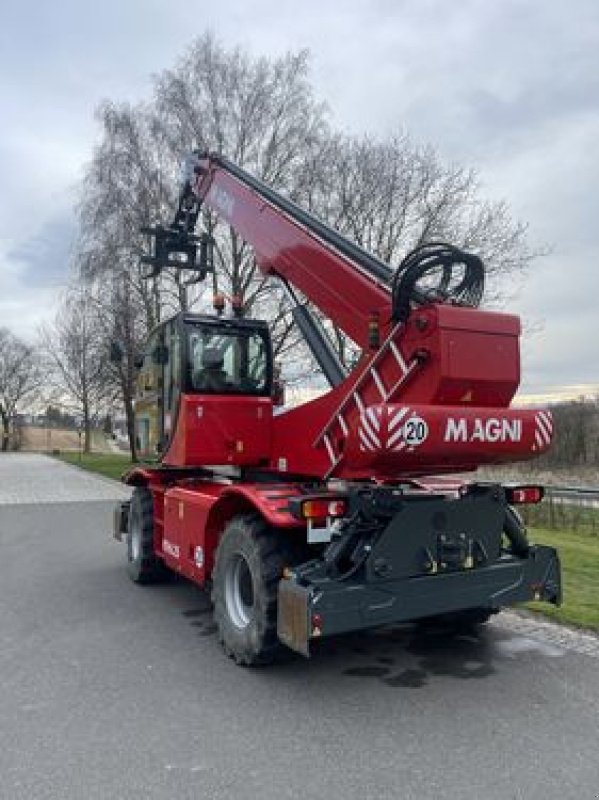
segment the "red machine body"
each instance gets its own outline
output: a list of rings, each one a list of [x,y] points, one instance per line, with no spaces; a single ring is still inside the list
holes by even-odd
[[[182,394],[172,437],[162,461],[167,466],[182,467],[206,465],[247,466],[269,463],[272,444],[272,399],[262,397],[249,397],[198,395]]]
[[[303,294],[363,349],[362,359],[346,379],[322,397],[273,417],[268,399],[183,396],[174,433],[162,460],[168,466],[198,466],[213,464],[268,466],[271,471],[320,478],[386,478],[475,469],[478,465],[530,459],[542,453],[551,443],[551,418],[545,411],[547,436],[535,438],[534,412],[506,412],[520,382],[519,319],[512,315],[442,304],[431,304],[414,311],[404,323],[393,323],[390,288],[350,259],[239,178],[223,159],[207,157],[197,160],[191,188],[195,197],[226,221],[253,247],[258,265],[265,274],[279,277]],[[409,418],[419,413],[434,433],[456,419],[491,421],[488,435],[446,440],[438,432],[419,448],[398,449],[368,457],[355,445],[366,409],[375,405],[385,420],[398,402],[410,408]],[[502,431],[518,418],[520,435],[493,436],[494,420]],[[369,345],[369,324],[376,317],[381,344],[373,350]],[[407,418],[401,428],[411,427]]]
[[[550,411],[509,408],[520,381],[519,318],[431,298],[415,303],[403,317],[395,313],[390,270],[219,156],[197,156],[179,209],[184,218],[195,207],[195,216],[185,230],[192,231],[200,204],[212,210],[252,246],[259,269],[307,299],[356,343],[363,353],[351,373],[339,373],[330,391],[293,409],[275,409],[272,398],[257,391],[233,394],[204,392],[189,378],[163,377],[156,403],[164,420],[160,464],[134,467],[125,477],[127,484],[150,489],[153,504],[152,553],[172,569],[203,586],[213,575],[216,549],[231,521],[259,518],[282,538],[308,534],[308,543],[331,542],[331,522],[325,539],[294,511],[294,503],[314,490],[335,498],[336,486],[355,487],[352,503],[361,509],[361,488],[412,487],[414,494],[428,493],[434,526],[449,518],[460,532],[438,538],[428,521],[402,505],[402,499],[386,498],[415,538],[404,554],[393,541],[356,588],[363,592],[385,576],[378,568],[390,558],[397,570],[422,550],[413,525],[420,526],[425,553],[414,575],[454,568],[465,571],[487,564],[489,584],[462,591],[459,576],[442,585],[455,586],[443,601],[443,591],[408,586],[414,609],[385,617],[386,600],[374,588],[365,603],[380,624],[412,613],[410,618],[478,604],[496,610],[508,590],[513,601],[539,591],[524,585],[522,576],[546,570],[546,596],[555,603],[559,597],[553,551],[534,564],[516,518],[506,511],[504,488],[461,490],[462,483],[430,477],[537,457],[550,446],[553,430]],[[334,562],[340,570],[350,556],[339,551],[321,566],[306,562],[303,581],[280,581],[284,607],[279,620],[279,635],[290,647],[307,653],[307,639],[321,634],[321,622],[298,632],[292,628],[300,615],[309,615],[323,585],[331,595],[331,633],[364,627],[364,611],[357,612],[327,571]],[[513,544],[509,574],[504,571],[500,547],[502,515],[506,514],[505,530]],[[143,561],[130,552],[138,580],[143,580]],[[368,543],[369,532],[357,524],[353,535]],[[183,342],[173,323],[173,340],[178,348],[192,346]],[[335,605],[337,596],[348,614],[343,620]],[[241,663],[253,663],[242,649],[235,657]],[[433,510],[447,498],[448,513]],[[404,584],[394,584],[392,592],[404,591]],[[348,532],[358,515],[345,523]],[[116,528],[123,533],[123,515]],[[368,554],[375,540],[363,549]]]
[[[289,510],[289,501],[302,495],[301,484],[275,482],[239,483],[225,477],[189,478],[183,473],[168,473],[137,466],[124,478],[130,485],[151,487],[153,496],[154,550],[170,569],[201,585],[209,579],[212,573],[215,551],[222,531],[228,521],[235,516],[254,513],[258,509],[268,523],[274,527],[289,531],[305,529],[305,524],[293,517]]]

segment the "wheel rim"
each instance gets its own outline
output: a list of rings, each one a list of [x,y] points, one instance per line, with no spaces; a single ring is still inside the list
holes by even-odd
[[[141,553],[142,549],[141,544],[141,527],[139,521],[139,513],[132,513],[130,520],[130,560],[136,562],[141,558]]]
[[[234,625],[240,629],[246,628],[250,623],[253,617],[254,607],[254,594],[252,578],[248,563],[242,553],[236,553],[227,565],[225,572],[225,601],[228,614]]]

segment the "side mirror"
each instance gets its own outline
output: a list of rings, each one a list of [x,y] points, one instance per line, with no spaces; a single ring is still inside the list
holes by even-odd
[[[285,403],[285,383],[281,376],[281,364],[275,363],[273,371],[272,396],[274,406],[283,406]]]
[[[204,233],[200,238],[200,249],[199,268],[201,276],[204,277],[210,272],[214,272],[214,248],[215,240],[210,234]]]
[[[285,387],[283,383],[277,382],[273,384],[273,392],[272,396],[273,400],[273,405],[277,406],[281,406],[285,405]]]
[[[164,365],[168,363],[168,349],[165,345],[159,344],[154,349],[152,352],[152,363],[159,365]]]
[[[110,363],[114,364],[118,364],[122,363],[124,356],[124,352],[122,347],[120,343],[115,340],[110,341],[109,355],[109,359]]]

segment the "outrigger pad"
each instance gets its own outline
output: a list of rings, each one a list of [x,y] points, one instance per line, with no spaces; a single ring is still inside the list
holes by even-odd
[[[278,607],[277,634],[281,642],[291,649],[309,658],[309,614],[310,590],[289,579],[283,579],[279,582],[278,595]]]

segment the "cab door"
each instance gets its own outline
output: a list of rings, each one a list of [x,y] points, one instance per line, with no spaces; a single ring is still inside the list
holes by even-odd
[[[163,377],[162,382],[162,451],[166,452],[171,441],[177,423],[180,401],[182,382],[182,340],[177,318],[175,318],[164,325]]]
[[[135,418],[136,450],[139,457],[145,460],[157,460],[161,453],[163,433],[163,425],[161,412],[163,388],[163,364],[161,363],[163,354],[163,328],[159,327],[150,337],[144,353],[143,360],[137,375],[137,380],[135,404]]]

